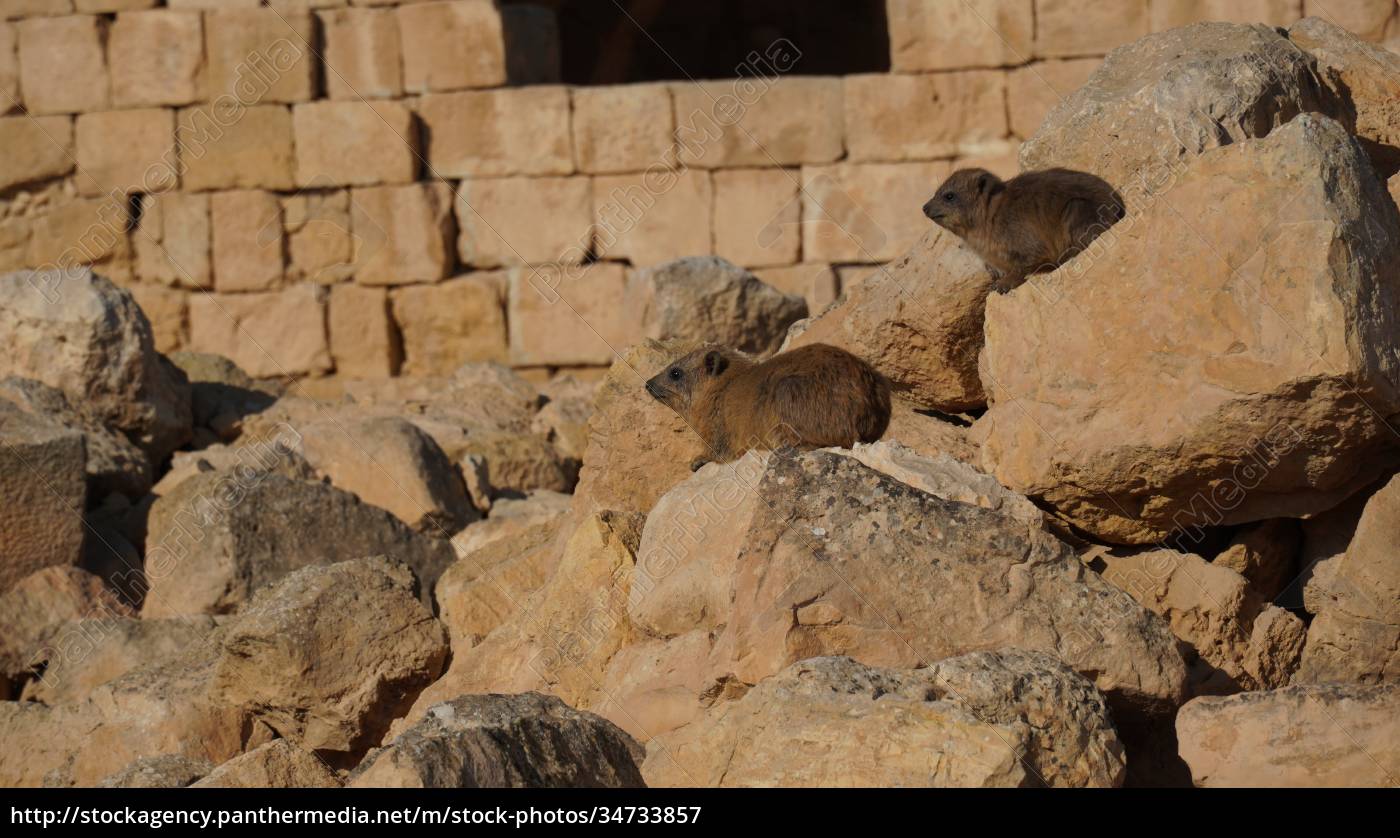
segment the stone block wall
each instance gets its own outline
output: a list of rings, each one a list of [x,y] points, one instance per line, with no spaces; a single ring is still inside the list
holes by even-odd
[[[1315,12],[1380,43],[1400,40],[1397,0],[1314,3],[1310,0],[887,0],[891,73],[807,78],[784,73],[801,44],[774,42],[733,80],[580,87],[558,85],[557,24],[540,10],[475,0],[0,0],[0,269],[89,264],[132,290],[153,322],[161,349],[189,348],[226,354],[256,376],[443,374],[468,361],[495,360],[532,370],[600,366],[635,335],[624,304],[631,270],[685,255],[718,253],[821,308],[880,264],[896,258],[928,228],[919,206],[949,170],[968,164],[1014,174],[1016,149],[1059,98],[1082,84],[1108,50],[1154,31],[1208,18],[1283,24]]]

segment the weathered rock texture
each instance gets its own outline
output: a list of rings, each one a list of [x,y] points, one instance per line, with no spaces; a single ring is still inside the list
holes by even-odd
[[[132,612],[100,578],[78,567],[63,565],[44,568],[23,578],[0,595],[0,696],[8,697],[12,685],[43,667],[50,657],[48,650],[52,638],[71,620],[118,618],[129,617]]]
[[[467,788],[638,787],[644,786],[638,766],[643,750],[631,737],[601,717],[567,708],[559,699],[532,693],[517,695],[463,696],[430,708],[424,718],[383,748],[369,754],[350,779],[351,787]]]
[[[8,590],[30,574],[49,566],[77,564],[83,543],[82,515],[86,500],[85,447],[82,435],[47,417],[31,414],[0,398],[0,527],[5,535],[0,542],[0,592]]]
[[[1181,758],[1189,765],[1194,785],[1212,787],[1246,786],[1295,787],[1394,787],[1400,778],[1400,684],[1368,686],[1342,685],[1295,686],[1270,692],[1240,694],[1226,698],[1202,697],[1185,704],[1176,718]]]
[[[327,764],[310,752],[299,748],[284,739],[276,739],[234,758],[211,770],[207,770],[202,778],[190,785],[199,788],[337,788],[341,786],[340,780]]]
[[[844,657],[819,657],[801,661],[758,684],[738,700],[720,704],[694,723],[650,741],[643,772],[650,786],[1111,787],[1122,784],[1125,756],[1101,693],[1051,655],[1014,649],[952,657],[920,670],[876,669]]]
[[[978,425],[987,427],[982,461],[1004,484],[1049,504],[1066,520],[1108,542],[1151,544],[1173,531],[1322,511],[1381,474],[1397,451],[1384,419],[1400,412],[1400,218],[1359,147],[1335,121],[1304,114],[1261,140],[1247,140],[1205,153],[1154,204],[1109,231],[1103,249],[1086,252],[1053,274],[988,301],[983,369],[993,407]]]
[[[103,788],[181,788],[189,786],[208,773],[212,767],[207,761],[178,754],[170,754],[138,759],[123,769],[102,779],[97,785]]]

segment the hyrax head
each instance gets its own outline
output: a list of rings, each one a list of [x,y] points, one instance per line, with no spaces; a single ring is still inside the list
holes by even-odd
[[[961,236],[975,227],[981,220],[988,199],[1005,186],[998,177],[985,169],[970,168],[957,170],[948,177],[922,208],[925,215],[940,226]]]
[[[693,351],[674,361],[647,382],[645,388],[651,396],[684,416],[699,390],[723,377],[730,367],[732,359],[731,354],[721,349],[709,348]]]

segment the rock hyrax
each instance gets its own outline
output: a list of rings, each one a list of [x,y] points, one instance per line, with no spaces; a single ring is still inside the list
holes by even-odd
[[[1088,173],[1058,168],[1024,173],[1005,182],[985,169],[960,169],[949,176],[923,208],[923,213],[937,224],[962,238],[987,264],[996,278],[996,288],[1003,293],[1021,284],[1029,275],[1051,271],[1086,248],[1098,235],[1125,215],[1123,200],[1107,182]]]
[[[882,436],[890,420],[890,384],[867,363],[840,348],[812,343],[758,363],[733,350],[715,347],[698,349],[673,362],[646,383],[647,392],[680,415],[708,446],[708,457],[691,463],[693,470],[708,461],[730,462],[751,449],[850,447],[856,442],[874,442]]]

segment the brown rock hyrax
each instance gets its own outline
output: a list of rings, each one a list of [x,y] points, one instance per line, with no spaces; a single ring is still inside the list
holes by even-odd
[[[882,436],[890,420],[890,383],[865,362],[840,348],[812,343],[758,363],[733,350],[712,347],[696,350],[671,363],[645,384],[648,393],[678,413],[702,439],[708,448],[708,461],[730,462],[751,449],[850,447],[856,442],[874,442]],[[707,461],[703,458],[690,464],[694,470]]]
[[[923,208],[923,213],[937,224],[962,238],[987,264],[996,278],[995,287],[1003,293],[1021,284],[1029,275],[1051,271],[1086,248],[1097,236],[1125,215],[1123,200],[1108,183],[1089,173],[1060,169],[1027,172],[1005,182],[985,169],[960,169],[949,176]]]

